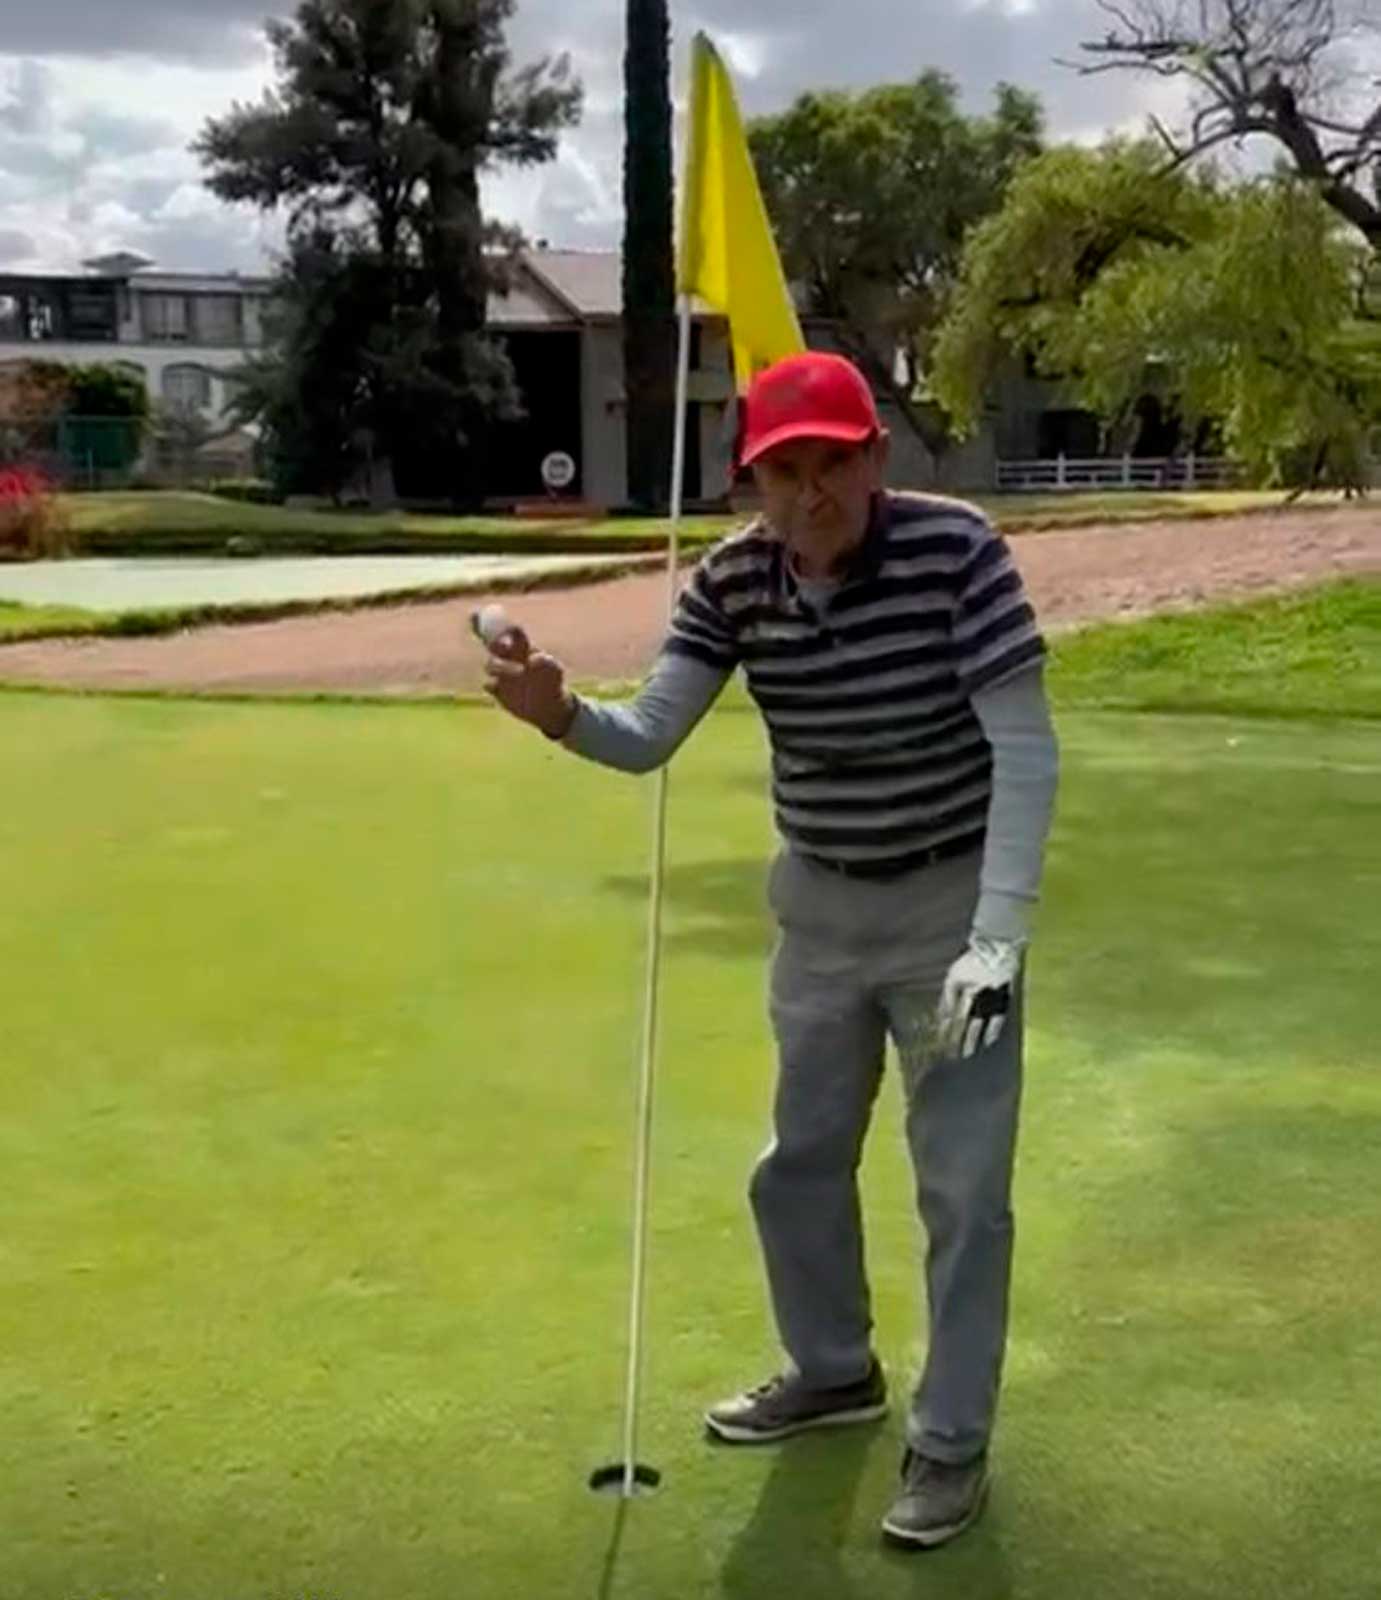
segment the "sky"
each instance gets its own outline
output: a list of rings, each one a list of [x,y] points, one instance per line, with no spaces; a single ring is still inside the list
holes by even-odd
[[[262,28],[266,15],[290,16],[290,0],[0,0],[0,270],[72,271],[88,256],[133,249],[173,271],[265,271],[281,238],[279,222],[248,207],[226,207],[205,191],[189,144],[207,119],[261,95],[273,80]],[[677,95],[685,83],[690,38],[702,27],[719,43],[733,68],[747,115],[779,111],[806,88],[861,88],[939,67],[956,77],[969,111],[986,110],[996,83],[1006,80],[1040,92],[1054,136],[1093,141],[1110,129],[1140,128],[1149,110],[1174,111],[1176,90],[1121,74],[1084,77],[1058,63],[1077,56],[1080,40],[1101,36],[1108,20],[1093,0],[776,0],[673,0]],[[557,160],[536,170],[489,174],[485,195],[489,214],[557,247],[616,248],[620,231],[620,105],[624,0],[520,0],[509,34],[515,63],[568,51],[587,92],[582,125],[566,137]]]

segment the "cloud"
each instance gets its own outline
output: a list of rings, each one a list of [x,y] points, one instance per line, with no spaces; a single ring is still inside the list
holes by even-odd
[[[259,96],[272,76],[261,19],[292,14],[292,0],[47,0],[38,6],[0,0],[7,13],[0,58],[0,228],[26,236],[37,264],[71,268],[84,257],[117,246],[142,250],[170,268],[257,270],[281,238],[280,225],[246,208],[218,207],[201,188],[199,170],[187,147],[207,117]],[[1180,102],[1159,83],[1121,77],[1083,78],[1056,63],[1103,26],[1095,0],[958,0],[901,8],[892,0],[756,0],[748,13],[740,0],[688,0],[676,13],[675,92],[684,97],[690,38],[703,27],[718,40],[732,66],[747,115],[772,113],[813,86],[857,89],[939,67],[955,76],[969,110],[985,110],[999,81],[1012,81],[1044,95],[1054,136],[1089,140],[1114,127],[1138,127],[1151,105],[1173,115]],[[551,165],[524,171],[497,169],[483,180],[489,213],[559,245],[617,246],[621,225],[623,0],[520,0],[508,34],[515,64],[567,52],[586,89],[585,117]]]
[[[52,59],[138,56],[157,61],[182,61],[216,65],[257,59],[263,18],[270,12],[287,13],[291,7],[268,0],[43,0],[36,4],[20,0],[4,0],[3,48],[8,54]]]
[[[13,65],[0,82],[0,130],[19,137],[35,136],[44,132],[50,120],[50,102],[53,80],[53,71],[36,60],[21,60]]]
[[[0,265],[11,266],[14,262],[24,260],[33,254],[34,242],[27,233],[14,229],[0,228]]]
[[[1151,107],[1173,117],[1183,105],[1182,91],[1155,80],[1081,76],[1058,60],[1078,59],[1080,42],[1098,35],[1104,19],[1093,0],[971,0],[939,8],[935,3],[902,9],[892,0],[755,0],[750,12],[737,0],[687,0],[673,39],[675,94],[684,102],[691,37],[702,28],[712,35],[731,66],[746,116],[772,114],[809,88],[862,89],[878,83],[911,79],[932,67],[954,76],[968,111],[986,111],[1000,81],[1038,91],[1046,105],[1052,137],[1090,141],[1112,131],[1140,130]],[[566,143],[604,193],[617,195],[620,189],[623,4],[571,7],[567,0],[531,0],[520,6],[510,32],[516,61],[568,50],[586,86],[586,121]],[[618,242],[617,207],[589,227],[596,243]],[[568,214],[552,204],[538,214],[545,235],[557,239]],[[490,183],[491,202],[500,210],[522,187],[501,177]]]
[[[730,70],[737,78],[754,81],[761,77],[769,59],[770,53],[770,41],[766,36],[750,33],[725,31],[718,35],[716,42]]]
[[[123,114],[99,107],[92,107],[72,115],[68,124],[70,130],[82,139],[87,157],[92,163],[115,160],[124,162],[128,158],[178,146],[183,143],[183,131],[172,119],[134,114]]]
[[[152,256],[168,269],[261,271],[277,235],[255,218],[218,205],[201,188],[199,166],[187,146],[207,115],[221,111],[234,100],[257,97],[266,82],[263,56],[257,65],[209,71],[183,63],[133,58],[100,62],[74,59],[0,60],[0,227],[25,236],[30,250],[8,263],[13,269],[73,271],[85,258],[114,249],[134,249]],[[173,197],[186,188],[199,197],[195,206],[184,197],[172,215],[163,214]]]

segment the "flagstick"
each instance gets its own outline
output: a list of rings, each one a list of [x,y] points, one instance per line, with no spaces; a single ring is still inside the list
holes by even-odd
[[[658,773],[655,796],[644,1027],[638,1106],[638,1132],[636,1148],[632,1276],[625,1417],[622,1497],[628,1499],[636,1493],[635,1473],[646,1276],[647,1232],[655,1055],[658,1035],[658,1010],[669,768],[663,764]],[[668,556],[668,617],[674,610],[677,594],[680,523],[683,509],[691,322],[691,297],[681,297],[675,414],[676,424],[673,459]]]

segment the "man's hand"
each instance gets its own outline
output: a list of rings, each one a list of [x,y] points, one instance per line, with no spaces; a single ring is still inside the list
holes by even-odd
[[[577,709],[575,699],[565,687],[564,669],[554,657],[541,652],[532,653],[522,660],[508,659],[501,640],[491,651],[487,664],[486,692],[512,716],[537,728],[551,739],[562,739],[573,725]]]
[[[1023,945],[974,935],[968,947],[949,970],[943,989],[936,1021],[936,1044],[941,1055],[957,1059],[968,1059],[996,1043],[1001,1036],[1013,1005],[1013,990],[1021,965]]]

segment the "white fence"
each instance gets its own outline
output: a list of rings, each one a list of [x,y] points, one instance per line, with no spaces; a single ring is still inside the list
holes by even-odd
[[[1238,467],[1226,458],[1201,456],[1190,453],[1182,457],[1140,458],[1131,456],[1094,458],[1057,457],[1031,460],[999,460],[997,464],[997,487],[999,491],[1054,491],[1092,489],[1143,489],[1187,490],[1231,487],[1238,479]]]

